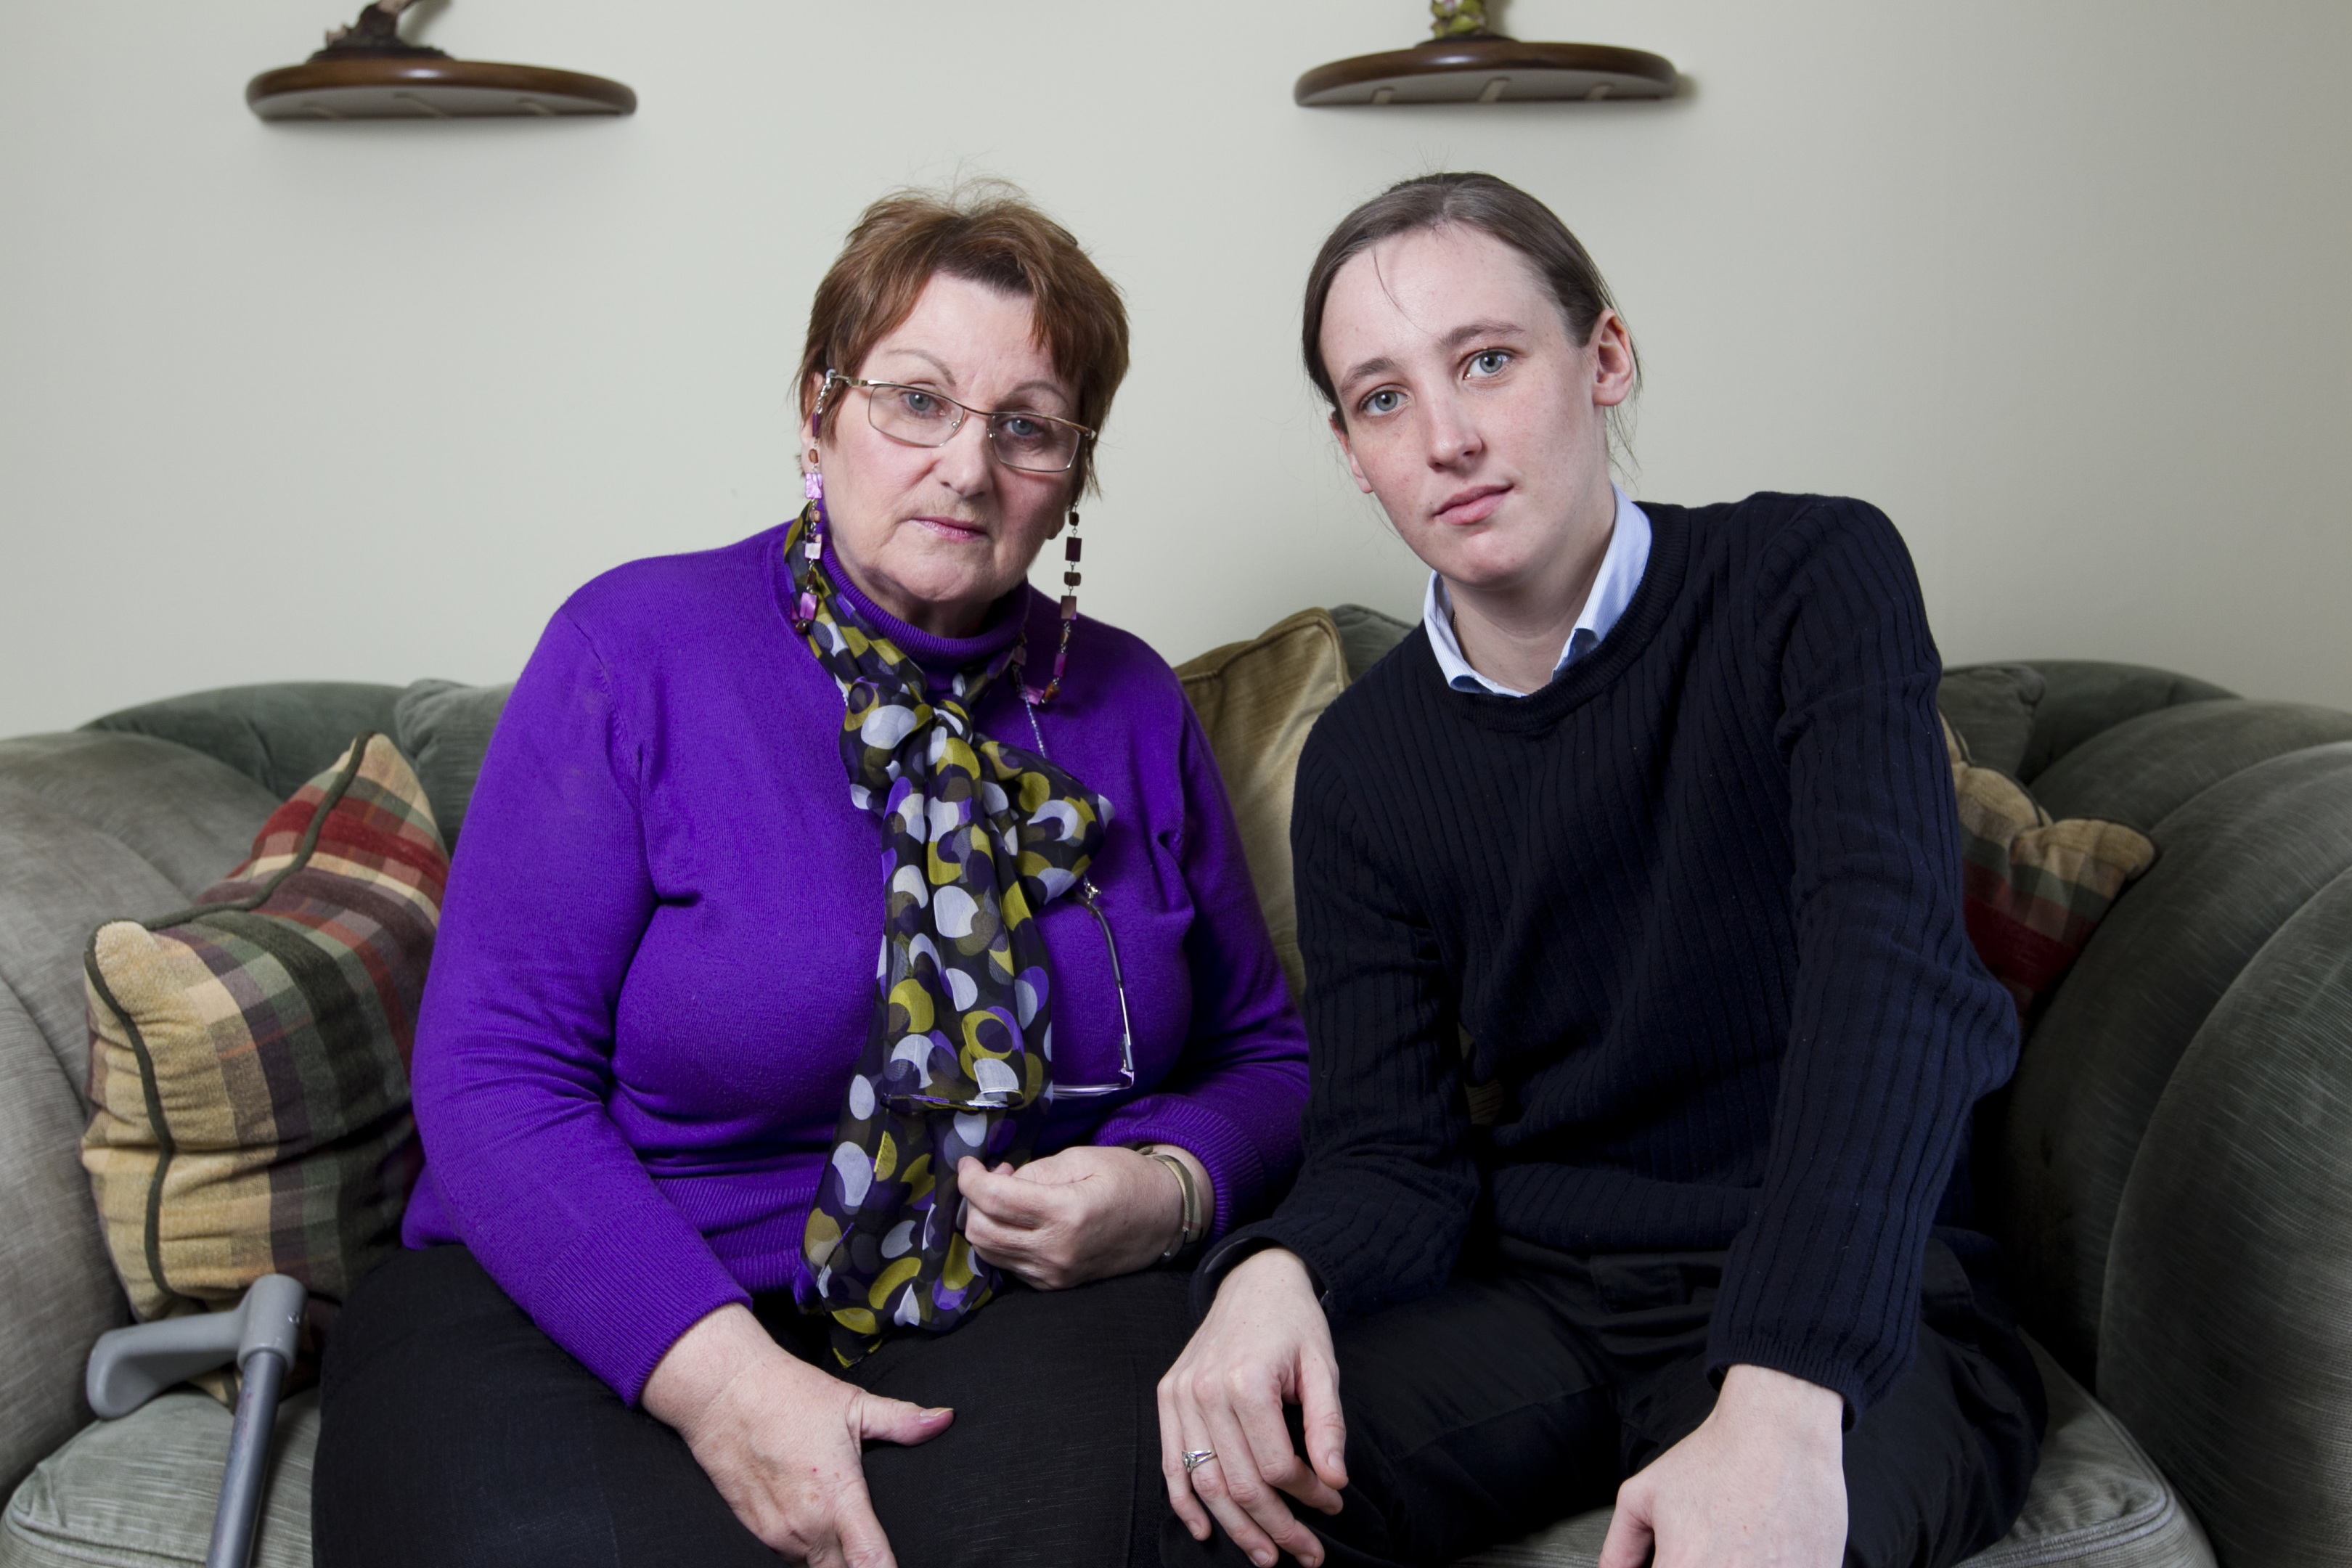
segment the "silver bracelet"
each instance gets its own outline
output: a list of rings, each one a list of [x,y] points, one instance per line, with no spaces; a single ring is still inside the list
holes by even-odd
[[[1162,1254],[1159,1261],[1163,1264],[1171,1261],[1205,1235],[1207,1226],[1199,1185],[1188,1165],[1177,1155],[1157,1149],[1139,1150],[1148,1159],[1160,1163],[1175,1174],[1181,1194],[1181,1220],[1177,1237]]]

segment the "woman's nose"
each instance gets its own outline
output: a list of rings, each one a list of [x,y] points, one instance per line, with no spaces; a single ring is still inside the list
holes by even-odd
[[[1425,431],[1431,465],[1442,468],[1454,466],[1483,447],[1483,440],[1468,411],[1454,398],[1436,398],[1425,404]]]
[[[942,482],[964,497],[975,496],[985,491],[992,481],[992,455],[990,448],[986,419],[968,415],[946,444],[938,449],[937,472]]]

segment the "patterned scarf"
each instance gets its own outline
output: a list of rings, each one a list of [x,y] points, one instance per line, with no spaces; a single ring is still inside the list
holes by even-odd
[[[976,734],[970,711],[1013,659],[1013,647],[954,676],[950,694],[931,696],[922,668],[860,617],[805,553],[813,503],[785,542],[794,594],[814,587],[816,611],[804,640],[845,695],[840,748],[854,805],[878,816],[883,848],[884,925],[872,1026],[849,1086],[831,1158],[809,1215],[803,1245],[838,1361],[852,1365],[901,1325],[944,1333],[992,1299],[998,1273],[970,1252],[955,1177],[960,1159],[1025,1163],[1044,1112],[1052,1055],[1053,971],[1035,915],[1078,882],[1100,847],[1112,807],[1048,760]]]

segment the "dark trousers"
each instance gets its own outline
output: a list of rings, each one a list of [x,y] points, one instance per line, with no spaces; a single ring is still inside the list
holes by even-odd
[[[1612,1500],[1619,1483],[1691,1433],[1714,1407],[1705,1345],[1725,1254],[1718,1252],[1578,1257],[1508,1241],[1489,1266],[1462,1274],[1439,1295],[1341,1326],[1336,1333],[1349,1482],[1338,1517],[1295,1509],[1324,1539],[1333,1568],[1435,1565]],[[1843,1458],[1849,1510],[1846,1563],[1858,1568],[1944,1568],[2001,1537],[2018,1515],[2037,1461],[2045,1411],[2040,1380],[2004,1307],[1971,1283],[1948,1248],[1930,1246],[1916,1362],[1894,1389],[1846,1432]],[[1247,1563],[1220,1529],[1206,1546],[1194,1543],[1171,1516],[1161,1532],[1166,1564]]]
[[[670,1563],[700,1568],[775,1568],[779,1559],[738,1522],[676,1432],[619,1398],[531,1323],[462,1247],[401,1253],[370,1274],[347,1304],[330,1342],[322,1375],[323,1420],[313,1479],[315,1556],[321,1568],[618,1568]],[[951,1334],[899,1336],[844,1375],[875,1394],[958,1412],[948,1431],[922,1447],[868,1446],[863,1465],[877,1512],[902,1568],[988,1564],[1086,1565],[1158,1562],[1158,1527],[1169,1513],[1160,1476],[1155,1385],[1190,1335],[1189,1275],[1154,1270],[1055,1294],[1013,1288]],[[822,1364],[822,1326],[782,1302],[761,1300],[761,1318],[786,1346]]]

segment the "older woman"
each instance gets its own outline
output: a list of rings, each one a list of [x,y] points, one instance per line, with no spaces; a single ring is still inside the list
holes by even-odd
[[[1034,593],[1024,579],[1045,541],[1066,532],[1069,587],[1092,443],[1128,363],[1119,298],[1066,233],[1009,192],[890,197],[868,210],[816,294],[800,378],[808,505],[794,522],[719,551],[634,563],[589,584],[555,616],[504,714],[467,817],[416,1047],[415,1102],[428,1156],[399,1254],[354,1294],[330,1349],[316,1496],[321,1563],[1045,1563],[1151,1561],[1158,1518],[1129,1502],[1158,1466],[1150,1390],[1187,1332],[1184,1272],[1161,1267],[1260,1212],[1296,1164],[1305,1047],[1257,910],[1213,758],[1168,667],[1139,642]]]

